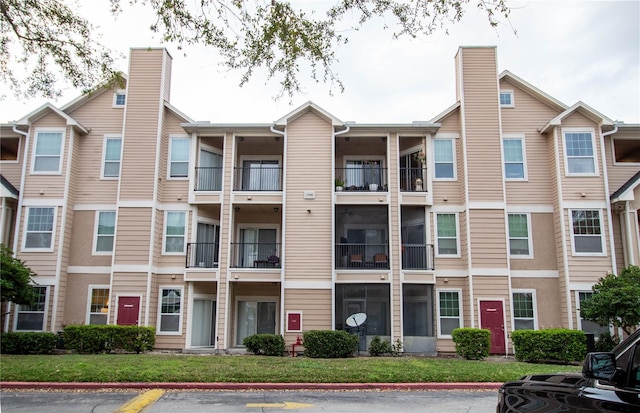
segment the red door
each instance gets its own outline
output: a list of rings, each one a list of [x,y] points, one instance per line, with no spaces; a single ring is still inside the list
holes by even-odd
[[[503,306],[501,301],[480,301],[480,320],[481,328],[490,330],[491,334],[491,339],[490,354],[506,354],[505,347],[504,322]]]
[[[140,302],[140,297],[119,297],[118,302],[118,308],[117,325],[138,325],[139,318]]]

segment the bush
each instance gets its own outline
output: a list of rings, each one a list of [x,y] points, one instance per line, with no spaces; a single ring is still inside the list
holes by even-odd
[[[269,334],[257,334],[244,338],[243,344],[247,349],[249,351],[259,355],[276,356],[282,356],[285,350],[285,343],[283,338],[281,335]]]
[[[369,351],[368,349],[370,355],[375,357],[380,356],[387,354],[392,354],[392,349],[391,345],[389,341],[383,340],[378,336],[376,335],[372,340],[369,346]]]
[[[152,350],[155,343],[155,328],[151,327],[107,325],[71,325],[64,328],[64,341],[66,349],[73,349],[80,353],[87,353],[91,354],[104,353],[109,353],[118,350],[138,353]]]
[[[325,330],[313,330],[304,333],[303,340],[305,349],[304,354],[309,357],[316,358],[343,358],[352,356],[357,351],[360,338],[358,335],[351,334],[345,331]]]
[[[468,360],[481,360],[489,355],[490,345],[490,331],[488,330],[473,328],[457,328],[452,331],[452,336],[455,346],[457,354]]]
[[[57,344],[57,335],[53,333],[43,332],[9,332],[0,334],[0,353],[5,354],[50,354],[54,352]]]
[[[563,329],[549,329],[545,330],[519,330],[512,332],[511,337],[515,351],[515,356],[518,361],[531,362],[533,363],[553,361],[566,363],[583,360],[586,353],[586,337],[583,331]]]
[[[596,351],[601,352],[610,352],[620,341],[618,337],[613,336],[608,332],[602,332],[599,336],[595,343],[595,347]]]

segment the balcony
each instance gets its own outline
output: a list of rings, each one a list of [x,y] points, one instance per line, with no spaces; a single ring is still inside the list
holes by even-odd
[[[347,243],[336,243],[336,269],[389,269],[388,248],[388,244],[369,244]]]
[[[186,268],[218,268],[218,264],[219,244],[211,242],[203,242],[199,243],[187,243],[186,264],[185,263]]]
[[[401,167],[399,173],[400,171],[400,190],[406,192],[427,192],[427,171],[426,167],[422,166],[423,167]]]
[[[402,269],[407,270],[434,270],[434,246],[431,244],[402,244]]]
[[[196,167],[195,170],[196,174],[195,179],[195,191],[220,191],[222,186],[222,179],[223,167]]]
[[[230,268],[281,268],[281,244],[279,243],[231,243],[231,250],[232,254]]]
[[[345,168],[336,168],[335,173],[336,179],[342,181],[343,185],[342,187],[344,191],[377,192],[388,192],[387,177],[388,168],[384,168],[379,164],[364,164],[362,165],[356,165]]]
[[[246,167],[238,167],[234,168],[234,191],[282,191],[282,182],[283,168],[277,164],[265,163],[256,163]]]

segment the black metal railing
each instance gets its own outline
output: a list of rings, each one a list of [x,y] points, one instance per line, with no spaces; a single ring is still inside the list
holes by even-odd
[[[369,244],[347,243],[336,243],[336,268],[341,269],[389,269],[389,261],[388,244]]]
[[[223,167],[196,167],[195,170],[196,174],[195,181],[195,191],[220,191],[222,186],[222,179]]]
[[[239,191],[282,191],[282,180],[283,168],[274,166],[267,164],[265,165],[255,165],[251,167],[238,167],[234,168],[234,190]]]
[[[427,192],[427,179],[426,181],[427,174],[427,170],[425,166],[417,168],[413,167],[404,167],[400,168],[400,190],[410,192]]]
[[[281,243],[231,243],[232,250],[231,267],[234,268],[281,268]]]
[[[360,191],[375,192],[380,191],[385,192],[388,190],[387,181],[387,169],[376,165],[372,167],[365,165],[363,167],[355,168],[335,168],[335,178],[343,183],[342,187],[344,191]]]
[[[186,264],[186,268],[218,268],[219,244],[217,243],[187,243]]]
[[[402,269],[434,270],[434,248],[433,244],[402,244]]]

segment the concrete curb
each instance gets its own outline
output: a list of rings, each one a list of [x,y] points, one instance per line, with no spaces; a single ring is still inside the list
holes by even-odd
[[[408,390],[497,390],[503,383],[165,383],[161,382],[145,383],[119,383],[115,382],[109,383],[96,383],[74,382],[67,383],[53,382],[0,382],[0,389],[62,390],[93,390],[116,389],[156,389],[179,390],[226,390],[230,391],[237,390],[293,390],[395,390],[399,391]]]

